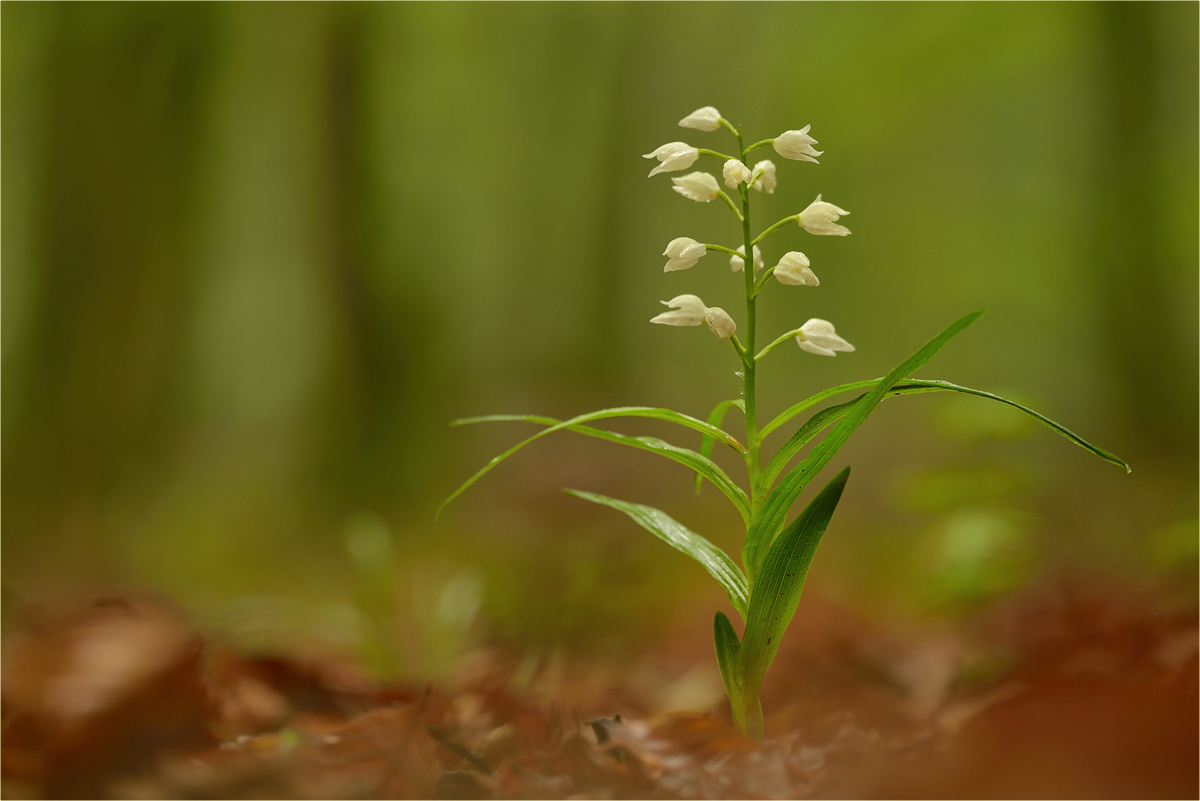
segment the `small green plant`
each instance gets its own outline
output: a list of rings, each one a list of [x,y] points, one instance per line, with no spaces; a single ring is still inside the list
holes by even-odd
[[[1121,459],[1091,444],[1035,411],[993,394],[939,380],[924,380],[908,377],[984,313],[978,310],[957,320],[884,377],[835,386],[790,406],[764,425],[759,424],[755,387],[758,364],[774,348],[792,338],[807,352],[827,356],[855,350],[828,321],[814,318],[783,334],[756,352],[756,299],[774,277],[782,285],[818,287],[809,259],[801,251],[788,251],[772,270],[766,270],[758,244],[770,235],[793,226],[815,235],[845,236],[851,232],[836,222],[848,212],[821,199],[754,234],[751,223],[752,190],[772,195],[777,183],[775,164],[765,159],[748,168],[749,154],[767,146],[786,159],[818,164],[809,126],[746,145],[741,132],[712,107],[701,108],[679,122],[681,126],[709,132],[724,128],[737,139],[737,157],[679,142],[665,144],[646,156],[660,162],[649,175],[687,169],[703,156],[720,160],[725,186],[736,193],[737,202],[722,190],[713,174],[698,171],[672,179],[676,193],[702,204],[719,198],[739,220],[743,241],[736,249],[680,237],[667,244],[665,273],[690,268],[711,251],[729,255],[733,273],[742,273],[745,298],[744,341],[736,335],[737,324],[724,309],[706,306],[698,296],[685,294],[663,302],[669,309],[649,322],[677,326],[706,326],[719,338],[729,342],[741,366],[742,398],[720,402],[705,421],[665,408],[637,407],[611,408],[563,420],[531,415],[495,415],[457,420],[452,425],[493,421],[526,421],[546,427],[494,458],[448,497],[442,508],[507,457],[540,437],[564,429],[652,452],[694,470],[697,492],[706,478],[734,504],[746,527],[740,567],[718,547],[656,508],[568,488],[565,493],[619,510],[675,548],[694,558],[721,584],[744,624],[741,638],[725,613],[715,613],[714,635],[718,665],[737,727],[758,740],[764,735],[759,689],[798,605],[807,571],[844,489],[850,469],[840,471],[790,524],[785,518],[797,497],[885,397],[943,391],[967,393],[1016,407],[1101,458],[1130,470]],[[596,421],[618,417],[648,417],[672,422],[702,434],[699,452],[652,437],[633,437],[593,426]],[[763,440],[802,413],[827,399],[858,391],[861,395],[814,412],[763,465]],[[732,449],[744,459],[748,474],[748,491],[741,488],[709,457],[716,442]],[[727,412],[734,406],[744,414],[745,440],[721,428]],[[815,436],[831,429],[793,468],[787,466]]]

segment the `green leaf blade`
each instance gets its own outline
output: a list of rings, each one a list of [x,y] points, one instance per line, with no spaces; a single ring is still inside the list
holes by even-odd
[[[750,601],[745,633],[741,643],[741,653],[746,682],[759,683],[774,658],[783,635],[796,611],[813,557],[841,497],[850,472],[848,466],[829,482],[797,518],[781,534],[770,547]]]
[[[772,540],[781,528],[789,508],[813,476],[821,470],[882,400],[889,390],[904,377],[924,364],[952,339],[977,320],[985,311],[978,311],[960,318],[885,376],[861,400],[857,401],[822,441],[815,446],[806,459],[790,472],[784,478],[769,494],[764,504],[750,526],[742,553],[743,562],[752,582]]]
[[[667,409],[651,407],[616,407],[586,414],[564,421],[533,415],[492,415],[460,419],[452,422],[451,426],[488,422],[515,421],[535,422],[549,427],[520,442],[493,458],[445,499],[435,513],[435,521],[447,505],[500,463],[530,443],[558,430],[568,429],[590,421],[615,417],[643,417],[674,422],[708,435],[744,454],[746,449],[726,432],[705,422]],[[729,485],[736,487],[730,480]],[[748,517],[748,511],[742,515]]]
[[[593,493],[569,489],[563,491],[567,494],[621,511],[668,544],[699,562],[722,586],[728,594],[731,602],[740,615],[745,619],[749,602],[749,591],[745,576],[729,556],[725,552],[705,538],[693,532],[665,513],[653,507],[624,501]]]
[[[709,415],[706,421],[709,425],[720,428],[728,410],[735,406],[744,412],[744,402],[740,399],[721,401]],[[715,441],[710,435],[704,433],[699,453],[705,457],[710,457]],[[703,476],[698,472],[695,478],[695,490],[698,495],[701,490]]]
[[[728,696],[733,699],[744,684],[744,675],[739,676],[738,672],[741,668],[739,655],[740,641],[727,616],[718,610],[714,619],[714,641],[719,671]]]

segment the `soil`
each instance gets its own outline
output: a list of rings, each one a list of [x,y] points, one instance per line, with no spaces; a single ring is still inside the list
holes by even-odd
[[[820,597],[807,598],[763,687],[766,740],[750,742],[732,726],[724,699],[712,694],[713,656],[703,627],[654,646],[622,671],[603,670],[585,659],[530,660],[497,644],[465,656],[457,679],[444,685],[373,683],[353,661],[333,656],[250,657],[202,638],[179,611],[160,599],[125,594],[48,616],[5,644],[3,696],[3,793],[5,797],[171,798],[1196,798],[1200,792],[1197,610],[1163,611],[1144,599],[1113,600],[1112,589],[1061,584],[1026,592],[964,623],[904,633],[883,629]],[[698,711],[660,711],[672,703]]]

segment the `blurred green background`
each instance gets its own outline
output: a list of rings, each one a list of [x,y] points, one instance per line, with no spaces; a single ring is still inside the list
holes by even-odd
[[[698,417],[740,389],[731,352],[705,331],[647,325],[662,300],[688,291],[734,311],[741,289],[717,255],[686,272],[662,274],[663,246],[678,235],[736,245],[739,231],[723,207],[684,202],[641,156],[668,140],[728,150],[727,135],[678,129],[677,119],[712,103],[756,140],[811,123],[824,155],[819,166],[779,160],[779,190],[755,200],[763,223],[801,210],[817,193],[852,212],[849,238],[814,238],[788,228],[763,248],[769,265],[788,249],[804,249],[823,283],[818,291],[771,285],[759,313],[763,342],[813,316],[829,318],[858,351],[827,360],[782,347],[761,370],[762,416],[834,383],[880,376],[959,315],[987,306],[985,318],[919,372],[1019,398],[1130,462],[1130,476],[984,400],[930,395],[887,402],[831,465],[854,464],[854,476],[809,584],[880,615],[955,615],[1046,575],[1102,575],[1194,600],[1197,551],[1197,5],[1180,3],[108,4],[2,4],[4,610],[102,586],[147,587],[173,596],[214,632],[257,647],[315,641],[359,649],[382,672],[438,674],[478,637],[620,655],[662,632],[680,607],[712,609],[725,601],[701,570],[617,514],[558,494],[567,485],[660,506],[731,551],[739,548],[738,518],[709,486],[696,501],[687,471],[638,452],[565,434],[545,439],[489,476],[433,523],[436,505],[489,457],[531,432],[524,424],[448,429],[453,417],[525,411],[563,417],[610,405],[666,405]],[[670,426],[633,421],[613,427],[697,445]]]

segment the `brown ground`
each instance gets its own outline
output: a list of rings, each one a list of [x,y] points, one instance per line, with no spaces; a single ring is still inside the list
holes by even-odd
[[[203,641],[180,614],[160,601],[138,597],[115,598],[44,619],[5,647],[3,696],[3,789],[5,797],[164,798],[879,798],[1196,798],[1199,793],[1197,611],[1158,613],[1147,603],[1117,602],[1098,591],[1059,587],[1027,592],[965,625],[901,636],[872,626],[832,603],[808,598],[766,680],[766,742],[750,743],[731,726],[725,704],[693,691],[712,711],[657,713],[666,690],[687,699],[690,678],[716,672],[705,630],[700,627],[641,656],[642,664],[611,676],[581,662],[531,665],[497,647],[470,654],[454,687],[377,686],[344,659],[250,659]]]

